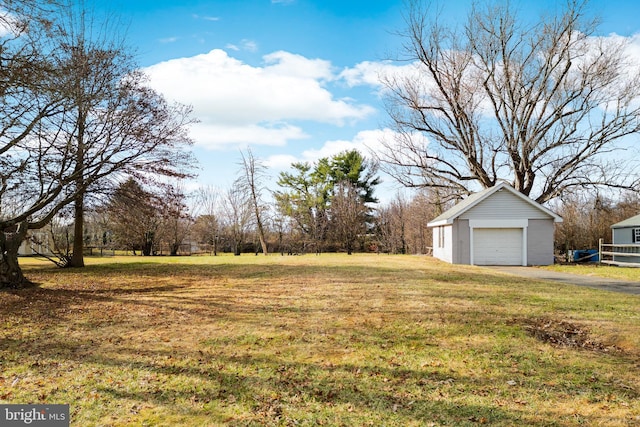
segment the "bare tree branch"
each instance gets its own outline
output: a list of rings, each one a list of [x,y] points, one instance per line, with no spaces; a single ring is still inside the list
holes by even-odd
[[[633,189],[638,181],[638,171],[623,154],[620,141],[640,131],[640,98],[636,92],[640,81],[640,65],[631,61],[626,52],[628,41],[618,37],[596,37],[597,21],[586,16],[586,2],[569,0],[560,15],[541,18],[537,23],[525,24],[507,3],[473,7],[464,26],[460,28],[444,28],[419,1],[411,2],[407,14],[407,29],[404,33],[406,59],[414,64],[415,73],[385,76],[382,80],[387,89],[387,110],[397,136],[395,140],[384,141],[385,150],[378,155],[384,169],[406,186],[447,188],[462,194],[506,180],[523,193],[545,203],[573,186]]]

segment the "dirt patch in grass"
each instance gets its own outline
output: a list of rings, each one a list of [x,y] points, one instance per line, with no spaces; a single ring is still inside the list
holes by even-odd
[[[594,338],[587,327],[564,319],[542,318],[534,318],[532,319],[521,319],[517,322],[522,324],[525,331],[531,336],[541,341],[556,347],[575,348],[601,352],[611,352],[620,353],[624,350],[614,345],[605,344]]]

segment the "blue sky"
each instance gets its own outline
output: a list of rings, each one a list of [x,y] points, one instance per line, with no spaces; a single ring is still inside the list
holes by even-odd
[[[275,177],[293,161],[311,161],[351,148],[374,147],[383,135],[387,120],[382,101],[377,76],[380,70],[393,65],[386,61],[399,51],[401,39],[394,33],[403,29],[404,0],[227,0],[207,1],[185,0],[118,0],[95,4],[97,9],[116,11],[127,26],[126,34],[129,44],[137,50],[139,62],[151,76],[151,84],[168,98],[192,105],[200,123],[193,128],[194,151],[201,164],[197,184],[216,186],[223,189],[231,185],[238,169],[239,150],[249,148],[268,165],[274,178],[268,186],[275,189]],[[598,1],[590,2],[590,10],[602,17],[601,33],[632,36],[640,31],[640,1]],[[532,15],[552,11],[564,2],[548,1],[531,2],[522,0],[511,3]],[[471,1],[442,1],[444,17],[452,20],[464,18]],[[385,178],[387,189],[393,185],[391,178]]]
[[[233,46],[244,49],[245,54],[238,53],[237,57],[249,60],[253,56],[246,53],[262,54],[280,50],[334,60],[337,66],[350,66],[355,62],[374,59],[384,48],[384,44],[389,41],[389,32],[397,29],[401,21],[399,2],[379,0],[360,1],[250,0],[186,1],[154,0],[140,0],[133,2],[122,2],[118,7],[125,21],[130,17],[131,23],[128,32],[139,47],[143,65],[149,65],[162,60],[208,52],[212,49]],[[245,42],[250,42],[255,50],[249,49]]]

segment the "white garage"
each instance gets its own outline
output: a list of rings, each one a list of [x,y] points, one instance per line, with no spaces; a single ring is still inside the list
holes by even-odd
[[[428,223],[433,230],[433,252],[434,256],[448,262],[459,264],[486,265],[543,265],[552,264],[554,260],[553,245],[554,223],[563,221],[558,215],[524,195],[518,192],[506,183],[501,183],[496,186],[474,194]]]

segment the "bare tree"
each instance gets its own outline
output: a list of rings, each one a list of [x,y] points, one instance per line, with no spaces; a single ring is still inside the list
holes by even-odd
[[[211,245],[213,255],[217,257],[220,228],[220,195],[218,190],[214,187],[210,186],[199,188],[196,195],[196,208],[194,214],[196,217],[194,228],[200,242]]]
[[[20,269],[17,257],[19,246],[26,237],[28,229],[37,226],[42,227],[67,203],[71,200],[64,190],[70,181],[67,174],[49,171],[50,160],[56,159],[55,149],[41,149],[48,144],[42,144],[35,135],[50,119],[58,116],[64,111],[65,100],[57,95],[52,87],[58,76],[57,70],[43,52],[45,48],[43,41],[47,39],[46,11],[26,2],[12,2],[3,5],[3,10],[0,16],[0,25],[4,33],[0,40],[0,51],[2,55],[2,63],[0,83],[0,287],[20,287],[28,282]]]
[[[115,243],[118,247],[135,252],[140,249],[142,255],[149,256],[153,254],[162,221],[161,210],[161,203],[157,194],[144,189],[135,179],[131,178],[118,186],[113,192],[106,205],[100,209],[106,213]]]
[[[222,218],[223,227],[230,241],[234,255],[239,256],[242,251],[242,246],[245,241],[251,221],[252,213],[250,201],[246,198],[246,193],[235,185],[227,190],[224,196],[222,206],[224,211]]]
[[[240,175],[237,181],[239,188],[246,193],[251,204],[261,246],[264,255],[268,255],[268,249],[265,234],[265,230],[263,216],[266,208],[262,199],[262,194],[264,190],[264,184],[266,176],[266,166],[253,156],[253,154],[249,148],[246,153],[241,152],[241,168]]]
[[[387,205],[378,210],[376,219],[379,242],[382,251],[397,254],[407,254],[407,221],[405,213],[409,204],[401,194],[397,194],[395,198]]]
[[[563,217],[563,222],[556,227],[555,234],[556,249],[563,254],[570,250],[593,249],[597,248],[599,239],[603,239],[607,244],[612,242],[611,225],[640,213],[640,197],[637,192],[626,192],[617,198],[613,199],[602,194],[593,194],[583,191],[570,194],[564,194],[555,201],[554,210]]]
[[[136,118],[146,120],[153,104],[155,94],[144,87],[145,78],[138,70],[130,51],[125,45],[115,21],[104,20],[100,21],[87,10],[83,2],[69,2],[59,9],[59,18],[55,21],[53,42],[59,45],[55,58],[58,67],[63,71],[60,86],[61,95],[70,101],[65,116],[65,121],[59,125],[59,137],[73,146],[76,195],[74,201],[74,235],[73,252],[69,265],[73,267],[82,267],[84,263],[83,253],[85,200],[89,192],[94,193],[109,184],[103,180],[91,180],[84,171],[90,167],[96,156],[110,156],[133,141],[155,138],[155,148],[147,152],[148,157],[142,162],[136,162],[136,170],[182,178],[189,161],[171,152],[171,162],[166,151],[158,148],[165,143],[159,141],[158,137],[171,141],[171,131],[165,135],[146,135],[141,137],[139,123],[135,123]],[[132,102],[140,103],[139,108],[130,109]],[[156,122],[156,126],[164,127],[168,122]],[[154,113],[167,114],[162,110]]]
[[[61,43],[55,32],[58,28],[50,18],[56,14],[38,15],[39,9],[29,14],[22,9],[10,12],[16,17],[8,22],[16,36],[3,37],[0,41],[4,60],[0,82],[0,203],[1,208],[0,223],[0,287],[20,287],[27,283],[16,260],[18,240],[26,235],[26,230],[42,228],[64,207],[79,200],[88,191],[103,187],[109,180],[121,181],[123,176],[135,176],[145,180],[156,174],[179,174],[188,161],[183,148],[191,142],[187,135],[187,128],[191,121],[189,108],[169,104],[157,93],[147,87],[144,75],[134,69],[124,74],[109,75],[113,79],[108,100],[103,99],[99,107],[85,110],[86,119],[80,151],[76,141],[78,134],[78,102],[71,89],[78,84],[73,75],[78,72],[74,46]],[[99,62],[113,52],[92,49],[85,60]],[[101,78],[87,83],[93,85],[105,84]],[[73,251],[81,250],[82,242]]]
[[[169,254],[172,256],[177,256],[181,246],[189,234],[193,223],[193,219],[189,212],[187,204],[187,196],[182,182],[177,182],[169,186],[164,184],[160,199],[160,216],[162,220],[159,228],[160,240],[168,244],[169,248]]]
[[[378,210],[377,221],[377,228],[382,250],[393,253],[400,253],[427,254],[431,252],[432,238],[431,230],[427,228],[428,219],[438,216],[443,210],[446,205],[443,205],[443,195],[437,189],[423,189],[409,198],[399,193],[388,205]]]
[[[93,40],[95,23],[82,2],[77,7],[70,2],[58,10],[61,15],[55,22],[54,38],[60,45],[58,58],[59,68],[64,70],[61,87],[70,102],[66,112],[67,122],[61,129],[66,140],[74,146],[75,158],[74,172],[75,177],[76,195],[73,202],[74,208],[74,226],[73,251],[67,265],[75,267],[84,267],[84,224],[85,200],[87,189],[84,176],[85,160],[94,141],[89,140],[100,138],[98,129],[105,124],[99,122],[104,116],[94,111],[107,107],[109,98],[118,93],[119,80],[133,69],[133,63],[120,41],[111,38],[111,34],[118,34],[105,26]]]
[[[85,228],[84,232],[85,238],[85,243],[90,245],[90,250],[97,249],[102,256],[105,250],[113,250],[113,236],[112,231],[109,226],[109,219],[107,214],[99,205],[91,209],[85,217]]]
[[[421,189],[407,205],[404,212],[405,240],[407,252],[417,254],[430,254],[432,249],[432,230],[427,227],[428,220],[437,217],[442,211],[442,197],[441,192],[431,189]]]
[[[625,154],[619,154],[621,139],[640,131],[640,101],[637,89],[640,82],[640,68],[630,60],[626,50],[627,44],[622,38],[596,37],[597,21],[586,19],[587,1],[568,0],[565,8],[557,15],[546,15],[533,25],[520,18],[507,4],[475,5],[463,26],[446,28],[420,1],[411,2],[406,14],[407,28],[404,34],[406,59],[413,63],[413,71],[404,75],[389,75],[382,79],[388,90],[387,110],[399,138],[385,142],[386,150],[379,155],[385,169],[406,186],[449,188],[456,194],[467,194],[481,187],[491,187],[501,180],[507,180],[519,191],[542,203],[576,187],[638,189],[638,168],[631,167]]]

